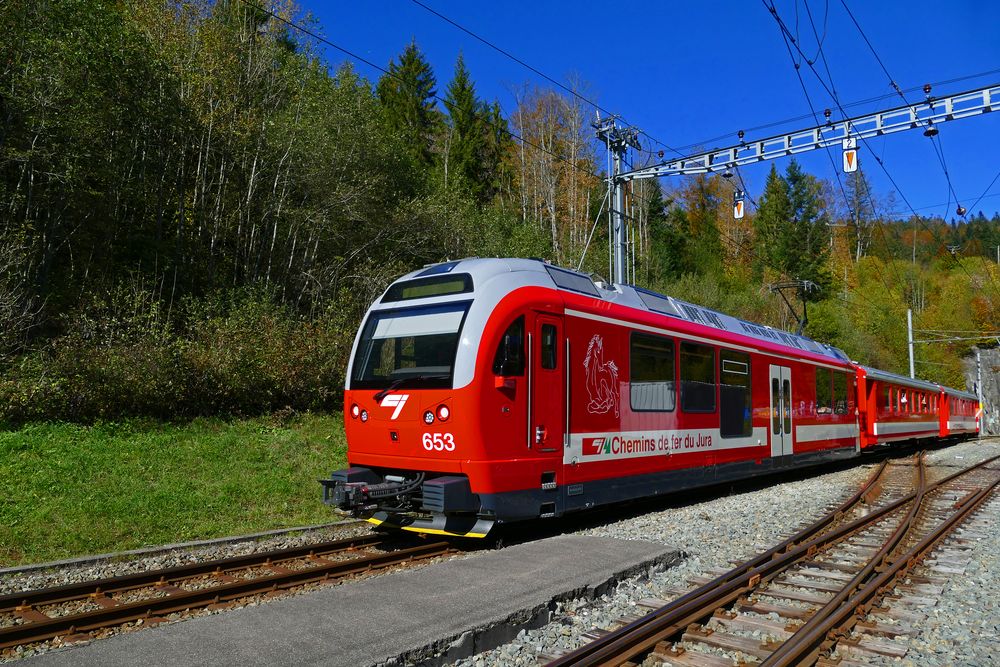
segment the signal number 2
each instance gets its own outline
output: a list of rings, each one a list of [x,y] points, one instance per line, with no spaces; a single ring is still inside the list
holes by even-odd
[[[424,433],[422,437],[423,448],[430,451],[454,451],[455,447],[454,436],[450,433]]]

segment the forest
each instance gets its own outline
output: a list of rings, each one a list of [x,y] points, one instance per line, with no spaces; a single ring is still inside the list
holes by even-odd
[[[575,96],[529,83],[516,89],[513,109],[480,97],[459,52],[452,72],[435,74],[416,42],[407,45],[371,80],[349,63],[329,62],[321,45],[274,16],[318,28],[293,2],[228,0],[13,0],[0,15],[0,325],[0,426],[52,419],[85,423],[136,416],[173,420],[205,415],[250,415],[339,409],[347,356],[364,310],[394,278],[424,264],[468,256],[536,256],[608,276],[608,243],[604,148],[593,138],[592,111]],[[807,335],[843,348],[856,361],[906,373],[906,310],[912,308],[919,337],[972,337],[1000,326],[1000,215],[978,209],[949,219],[913,215],[890,194],[873,193],[863,169],[839,181],[810,174],[793,160],[774,165],[743,219],[732,218],[733,180],[716,174],[666,182],[636,181],[627,196],[636,284],[765,324],[792,330],[798,325],[781,296],[766,287],[782,280],[809,280]],[[918,376],[963,387],[959,362],[968,341],[917,345]],[[655,153],[641,152],[636,163],[659,159]]]

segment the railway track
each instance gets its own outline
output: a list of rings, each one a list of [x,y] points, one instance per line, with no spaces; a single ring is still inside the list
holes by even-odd
[[[919,454],[910,465],[882,465],[857,492],[828,514],[777,545],[716,576],[692,581],[701,585],[670,602],[643,601],[655,610],[643,616],[623,619],[617,630],[592,632],[591,643],[550,661],[548,666],[661,664],[688,667],[731,667],[735,664],[786,665],[853,665],[828,658],[841,648],[850,656],[852,630],[863,629],[873,635],[893,636],[898,629],[867,618],[871,613],[890,613],[883,605],[893,590],[905,590],[916,596],[940,592],[929,579],[913,574],[913,569],[983,505],[995,491],[1000,479],[997,457],[946,476],[940,468],[927,471]]]
[[[456,549],[447,542],[430,542],[396,549],[399,539],[375,534],[327,542],[197,563],[98,580],[14,593],[0,597],[0,650],[58,638],[65,643],[93,639],[94,632],[140,620],[147,626],[163,622],[168,614],[204,608],[224,608],[243,598],[264,594],[276,594],[294,587],[317,582],[329,582],[455,553]]]

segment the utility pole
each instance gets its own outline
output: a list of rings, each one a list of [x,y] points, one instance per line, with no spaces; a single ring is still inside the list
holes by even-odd
[[[908,338],[909,360],[909,369],[911,378],[915,378],[914,359],[914,345],[912,319],[912,309],[908,309],[907,312]]]
[[[628,257],[625,224],[625,180],[619,177],[623,172],[623,161],[628,148],[640,149],[637,128],[618,128],[615,115],[603,120],[598,115],[594,127],[596,135],[605,144],[613,159],[612,172],[609,177],[612,194],[610,238],[613,270],[612,281],[616,284],[625,284],[628,279],[627,261]]]
[[[981,361],[981,349],[977,344],[976,349],[977,381],[976,386],[978,401],[978,406],[977,419],[979,423],[979,431],[978,436],[981,440],[983,428],[983,393],[982,384]]]

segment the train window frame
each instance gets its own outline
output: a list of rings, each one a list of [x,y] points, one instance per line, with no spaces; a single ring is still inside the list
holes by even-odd
[[[525,331],[525,315],[520,315],[513,320],[504,331],[497,346],[492,366],[493,374],[499,377],[524,377],[526,366],[525,344],[526,340]],[[514,348],[508,345],[508,337],[519,324],[520,328],[520,342],[518,348],[520,355],[513,372],[505,372],[504,364],[508,362],[507,353]]]
[[[832,384],[833,414],[841,416],[848,414],[849,399],[848,382],[848,373],[836,371],[832,373]]]
[[[556,370],[558,366],[558,328],[555,324],[549,323],[542,323],[540,338],[540,365],[543,370]]]
[[[817,367],[815,377],[815,388],[816,392],[815,411],[818,416],[825,416],[832,415],[834,411],[833,374],[832,369]],[[821,398],[820,389],[825,386],[827,403],[821,405]]]
[[[461,337],[472,301],[458,301],[373,310],[366,317],[350,367],[350,389],[383,389],[398,380],[405,380],[406,388],[453,388],[457,355],[460,348]],[[449,363],[446,373],[428,375],[412,373],[413,369],[425,367],[398,366],[385,376],[375,376],[373,363],[384,363],[386,356],[403,359],[404,345],[413,347],[411,354],[415,354],[417,337],[443,336],[455,336],[454,347],[447,356]],[[383,323],[398,318],[437,316],[439,320],[442,314],[461,314],[455,332],[441,333],[414,333],[393,336],[377,335]],[[385,348],[384,341],[376,351],[376,340],[392,341],[392,348]],[[423,341],[420,346],[427,346],[429,341]],[[365,376],[370,370],[372,377]]]
[[[717,355],[715,346],[680,339],[678,361],[678,382],[680,393],[680,403],[682,412],[694,414],[712,414],[716,412],[718,407],[717,395],[718,391],[718,380],[716,372],[717,367],[716,362]],[[707,382],[702,379],[685,379],[685,371],[694,367],[685,363],[686,359],[698,359],[702,360],[698,365],[711,371],[711,381]],[[691,404],[687,403],[689,396],[694,392],[687,389],[701,389],[711,385],[711,406],[697,402]],[[702,392],[703,396],[708,396],[708,392]],[[697,387],[688,385],[698,383]]]
[[[381,303],[393,303],[416,299],[431,298],[469,293],[474,291],[474,283],[471,275],[466,273],[452,274],[445,274],[413,279],[392,284],[386,291],[381,299]],[[414,294],[409,290],[417,290],[418,293]],[[441,287],[439,291],[435,291],[434,287]],[[429,289],[430,293],[423,292]]]
[[[724,348],[720,348],[718,356],[719,362],[718,382],[719,392],[720,434],[722,438],[751,437],[753,432],[752,415],[752,358],[750,354]],[[742,403],[738,406],[741,412],[741,429],[737,431],[728,430],[727,418],[727,395],[730,393],[723,390],[727,387],[738,387],[744,390]],[[737,385],[726,383],[726,377],[728,373],[730,378],[742,376],[746,378],[745,385]],[[736,407],[736,402],[733,402],[731,407]]]
[[[674,412],[677,407],[677,391],[678,387],[677,376],[677,345],[673,338],[634,331],[630,333],[629,350],[629,385],[630,409],[634,412]],[[651,384],[663,384],[668,386],[669,393],[665,395],[669,398],[670,407],[637,407],[635,386],[636,382],[636,371],[640,366],[636,361],[636,342],[657,343],[668,343],[669,353],[663,355],[660,359],[669,359],[670,369],[670,380],[654,380],[647,382]]]

